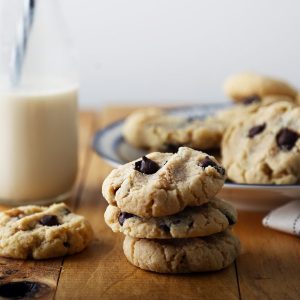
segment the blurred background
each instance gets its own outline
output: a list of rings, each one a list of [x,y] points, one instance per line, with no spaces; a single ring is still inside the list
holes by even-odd
[[[224,78],[230,74],[245,70],[250,70],[285,78],[300,89],[300,68],[298,69],[300,46],[298,31],[300,27],[300,2],[296,0],[255,0],[249,1],[227,0],[223,1],[173,0],[59,0],[71,36],[80,56],[81,97],[80,102],[81,107],[90,108],[98,108],[110,104],[138,105],[159,104],[176,104],[226,101],[221,88]]]

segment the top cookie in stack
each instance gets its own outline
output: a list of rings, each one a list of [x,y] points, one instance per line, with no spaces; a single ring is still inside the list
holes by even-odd
[[[154,152],[133,163],[128,163],[112,171],[108,177],[104,180],[102,191],[104,196],[109,203],[118,207],[123,211],[145,217],[158,217],[171,215],[183,210],[186,206],[197,206],[206,203],[218,193],[224,184],[225,176],[225,170],[219,165],[215,159],[202,152],[191,149],[187,147],[181,147],[176,154]]]
[[[176,154],[166,153],[152,153],[134,162],[126,164],[111,172],[103,184],[103,194],[110,204],[105,213],[105,220],[108,226],[115,232],[123,232],[126,236],[123,247],[126,257],[132,264],[146,270],[164,273],[180,273],[218,270],[226,267],[233,262],[239,252],[239,241],[230,231],[230,226],[236,223],[237,218],[235,209],[229,204],[215,197],[224,183],[225,171],[212,156],[186,147],[181,147]]]

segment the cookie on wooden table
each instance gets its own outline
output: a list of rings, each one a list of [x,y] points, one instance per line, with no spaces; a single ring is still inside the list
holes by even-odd
[[[195,272],[216,271],[227,267],[235,260],[238,255],[240,247],[239,240],[229,231],[219,233],[201,238],[179,239],[160,240],[148,239],[139,239],[126,236],[123,245],[124,254],[132,264],[142,269],[162,273],[186,273]]]
[[[148,154],[147,156],[114,169],[103,182],[102,191],[103,195],[110,205],[114,205],[119,207],[121,211],[145,217],[160,217],[175,214],[181,211],[188,206],[198,206],[208,202],[218,193],[224,184],[225,176],[225,171],[213,157],[201,152],[185,147],[180,147],[177,153],[162,153],[156,152]]]
[[[238,183],[261,184],[293,184],[300,183],[300,107],[288,102],[278,102],[270,105],[261,107],[254,113],[245,118],[240,119],[227,129],[222,144],[222,163],[226,169],[228,178]]]
[[[93,232],[90,224],[84,217],[72,213],[64,203],[54,204],[49,207],[31,205],[14,208],[8,210],[0,213],[0,256],[21,259],[31,258],[36,259],[44,259],[76,253],[81,251],[86,247],[93,237]]]
[[[195,207],[188,207],[184,210],[174,215],[165,217],[152,218],[144,218],[121,211],[118,207],[110,205],[106,209],[104,217],[107,225],[115,232],[121,232],[126,235],[137,238],[158,239],[183,238],[206,236],[224,231],[230,226],[236,223],[237,219],[237,212],[230,204],[217,198],[214,198],[209,202],[201,206]]]

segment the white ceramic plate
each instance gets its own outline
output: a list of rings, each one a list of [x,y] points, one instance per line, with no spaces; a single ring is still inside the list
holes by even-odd
[[[257,211],[266,211],[292,200],[299,199],[300,195],[300,185],[268,185],[225,183],[225,184],[219,196],[226,200],[231,202],[239,209]],[[93,148],[105,161],[113,167],[117,167],[123,164],[136,159],[146,154],[145,151],[135,148],[126,143],[122,135],[122,128],[124,120],[120,120],[109,125],[96,133],[93,140]],[[214,104],[197,106],[181,107],[167,110],[170,114],[201,118],[212,114],[216,111],[229,105],[230,104]]]

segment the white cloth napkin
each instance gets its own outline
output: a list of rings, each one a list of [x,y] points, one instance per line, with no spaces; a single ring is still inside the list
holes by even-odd
[[[282,206],[271,211],[262,221],[264,226],[281,231],[291,234],[295,235],[300,236],[300,200],[296,200]]]

